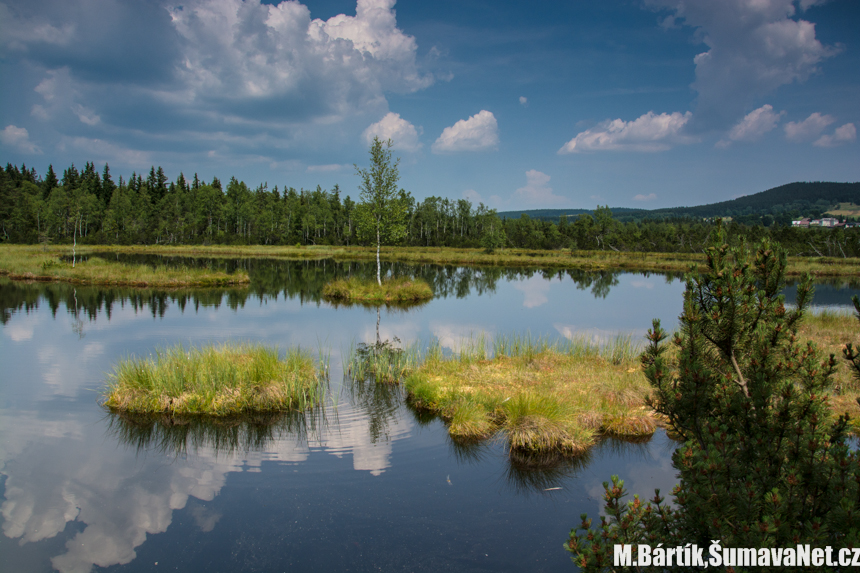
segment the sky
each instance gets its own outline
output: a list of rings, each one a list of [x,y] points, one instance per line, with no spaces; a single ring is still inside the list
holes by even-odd
[[[499,210],[561,208],[692,206],[731,199],[795,181],[860,181],[860,2],[853,0],[634,0],[525,2],[501,0],[315,0],[274,2],[263,0],[0,0],[0,161],[36,168],[39,174],[93,161],[99,171],[108,162],[115,179],[161,165],[172,181],[178,176],[243,180],[250,186],[339,189],[357,199],[359,182],[355,166],[367,168],[372,138],[390,139],[399,162],[400,185],[420,201],[429,196],[467,199]]]

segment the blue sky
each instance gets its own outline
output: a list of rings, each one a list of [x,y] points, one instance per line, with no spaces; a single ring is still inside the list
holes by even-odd
[[[366,166],[368,142],[374,135],[392,139],[400,162],[401,185],[419,199],[432,195],[469,199],[501,210],[560,207],[591,208],[598,204],[648,208],[701,204],[734,198],[794,181],[860,181],[860,3],[855,0],[655,0],[538,2],[385,0],[278,2],[243,0],[0,0],[0,160],[44,170],[93,161],[99,169],[108,162],[115,177],[161,165],[172,180],[179,174],[241,179],[250,185],[340,188],[356,198],[358,181],[353,165]]]

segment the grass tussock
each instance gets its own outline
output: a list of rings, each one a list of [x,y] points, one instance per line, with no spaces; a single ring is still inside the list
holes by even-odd
[[[460,439],[483,439],[499,433],[505,437],[514,452],[580,454],[587,450],[600,434],[630,437],[650,436],[657,425],[643,405],[649,387],[638,363],[639,347],[628,337],[619,337],[601,344],[584,338],[555,342],[523,336],[496,337],[489,344],[481,337],[465,345],[459,353],[445,357],[438,346],[432,346],[423,360],[404,380],[412,406],[436,413],[446,420],[451,436]]]
[[[414,368],[417,357],[417,349],[413,346],[405,349],[400,347],[400,340],[395,337],[393,341],[380,341],[369,344],[362,343],[350,350],[347,372],[353,379],[362,380],[373,380],[378,383],[396,383],[408,372]]]
[[[406,278],[405,277],[383,280],[381,287],[377,282],[362,280],[354,277],[346,279],[337,279],[325,285],[322,292],[323,297],[336,300],[377,304],[415,302],[420,302],[432,299],[433,293],[429,285],[422,280]]]
[[[259,412],[275,412],[307,409],[319,403],[323,396],[322,382],[324,378],[310,354],[299,349],[292,349],[281,359],[277,349],[253,344],[243,343],[216,345],[187,349],[179,345],[157,352],[155,356],[140,359],[130,358],[121,361],[110,376],[109,386],[104,395],[104,405],[111,410],[135,413],[167,413],[171,415],[202,414],[222,417]]]
[[[0,246],[0,274],[15,280],[62,281],[76,284],[162,288],[195,287],[216,287],[247,284],[251,281],[244,271],[231,274],[203,269],[189,268],[169,268],[165,266],[154,268],[148,265],[134,265],[97,257],[90,257],[83,260],[67,260],[71,255],[70,247],[59,247],[11,246]]]

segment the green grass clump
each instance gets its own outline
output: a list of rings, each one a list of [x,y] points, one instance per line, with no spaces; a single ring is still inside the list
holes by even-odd
[[[337,279],[325,285],[322,292],[323,297],[335,300],[378,304],[426,301],[433,298],[433,293],[429,285],[422,280],[406,278],[404,277],[384,280],[381,287],[376,281],[367,281],[353,277],[348,279]]]
[[[110,384],[104,395],[104,405],[111,410],[135,413],[203,414],[215,416],[227,416],[258,412],[272,412],[307,409],[319,403],[323,395],[322,383],[324,376],[316,367],[310,354],[299,349],[289,350],[283,359],[279,358],[277,349],[246,343],[234,343],[187,349],[180,345],[156,352],[156,356],[140,359],[129,358],[120,362],[110,376]]]
[[[396,383],[408,372],[414,368],[417,352],[414,346],[404,349],[399,346],[400,340],[395,337],[393,341],[380,341],[368,344],[362,342],[356,347],[351,348],[349,362],[347,369],[349,375],[355,380],[373,380],[379,383]]]
[[[498,427],[482,404],[467,399],[463,399],[455,404],[451,415],[448,429],[451,436],[456,438],[475,439],[481,439],[490,437],[495,433]]]
[[[16,280],[61,281],[75,284],[161,288],[196,287],[216,287],[234,285],[245,285],[251,281],[245,272],[228,273],[192,268],[169,268],[165,266],[154,268],[148,265],[129,264],[93,256],[83,260],[69,261],[62,257],[71,255],[71,248],[62,247],[8,246],[0,246],[0,274]]]
[[[516,395],[502,405],[506,420],[504,429],[512,449],[540,453],[554,451],[576,454],[581,453],[594,443],[594,433],[579,423],[572,403],[557,396],[534,392],[524,391]]]

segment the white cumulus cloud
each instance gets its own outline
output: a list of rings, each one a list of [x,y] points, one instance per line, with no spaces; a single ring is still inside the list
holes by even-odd
[[[6,146],[14,148],[21,152],[32,154],[38,154],[42,153],[39,147],[29,140],[29,131],[25,128],[20,128],[14,125],[7,125],[0,134],[0,142]]]
[[[694,139],[683,134],[683,129],[692,116],[691,111],[681,114],[680,112],[655,114],[651,111],[632,121],[626,122],[620,119],[606,120],[596,127],[579,133],[559,150],[558,154],[610,150],[654,152],[668,150],[672,145],[691,143]]]
[[[815,35],[815,24],[796,17],[795,0],[650,0],[645,1],[653,7],[672,10],[672,24],[681,23],[696,29],[697,36],[709,49],[695,56],[696,76],[693,86],[699,94],[695,121],[709,127],[723,127],[734,122],[759,98],[786,84],[803,81],[818,70],[818,63],[837,53],[839,49],[822,45]],[[801,10],[813,5],[814,0],[801,1]]]
[[[7,2],[0,0],[0,49],[13,65],[41,71],[44,79],[32,90],[15,93],[16,103],[46,123],[39,137],[53,129],[52,140],[91,136],[146,151],[181,144],[185,158],[204,157],[214,139],[219,141],[218,153],[244,163],[251,161],[267,164],[295,157],[294,149],[311,150],[342,142],[346,133],[357,134],[388,111],[388,93],[410,93],[430,86],[436,78],[419,65],[416,40],[398,27],[393,0],[355,0],[355,10],[326,19],[314,18],[310,8],[297,0],[271,4],[263,0],[161,0],[150,2],[127,2],[123,0],[89,0],[79,3],[62,0],[31,0],[6,9]],[[238,137],[230,142],[217,139],[228,132]]]
[[[352,168],[352,165],[338,164],[323,164],[321,165],[308,165],[306,169],[307,173],[315,173],[336,172]]]
[[[206,100],[231,98],[282,98],[314,108],[325,103],[329,113],[341,115],[350,108],[365,106],[382,99],[383,90],[410,92],[429,86],[433,81],[432,76],[419,74],[415,60],[417,45],[414,39],[397,28],[393,0],[358,0],[355,17],[341,14],[327,20],[311,19],[308,7],[297,2],[282,2],[276,5],[264,5],[258,0],[193,0],[170,8],[172,23],[182,39],[183,63],[178,69],[192,97]]]
[[[652,201],[657,199],[657,195],[655,193],[651,193],[646,195],[644,194],[638,194],[633,197],[634,202],[635,201]]]
[[[515,191],[514,196],[518,203],[528,205],[534,207],[542,207],[567,203],[568,199],[562,196],[555,195],[552,188],[548,185],[551,177],[544,173],[533,169],[526,172],[526,176],[527,182],[525,186],[519,188]]]
[[[442,133],[432,146],[432,152],[437,153],[443,153],[463,151],[478,151],[496,149],[499,143],[498,126],[497,121],[492,112],[483,110],[465,120],[460,120],[453,125],[444,129]]]
[[[814,146],[825,147],[833,147],[856,141],[857,134],[855,125],[852,123],[848,123],[836,129],[832,135],[824,135],[814,142]]]
[[[784,112],[774,113],[772,105],[766,104],[761,107],[749,113],[728,132],[728,139],[722,139],[717,144],[718,147],[728,147],[733,141],[756,141],[775,128]]]
[[[800,142],[814,139],[829,125],[835,122],[835,118],[829,115],[825,115],[815,112],[801,122],[789,122],[784,126],[784,130],[787,140],[795,142]]]
[[[82,123],[92,126],[99,124],[101,120],[99,115],[98,115],[92,110],[80,104],[75,104],[72,109]]]
[[[381,141],[391,140],[394,148],[402,151],[411,152],[418,151],[422,146],[419,140],[419,132],[413,124],[403,118],[397,113],[389,112],[379,121],[369,126],[363,133],[363,139],[366,144],[370,145],[374,137],[379,137]]]

